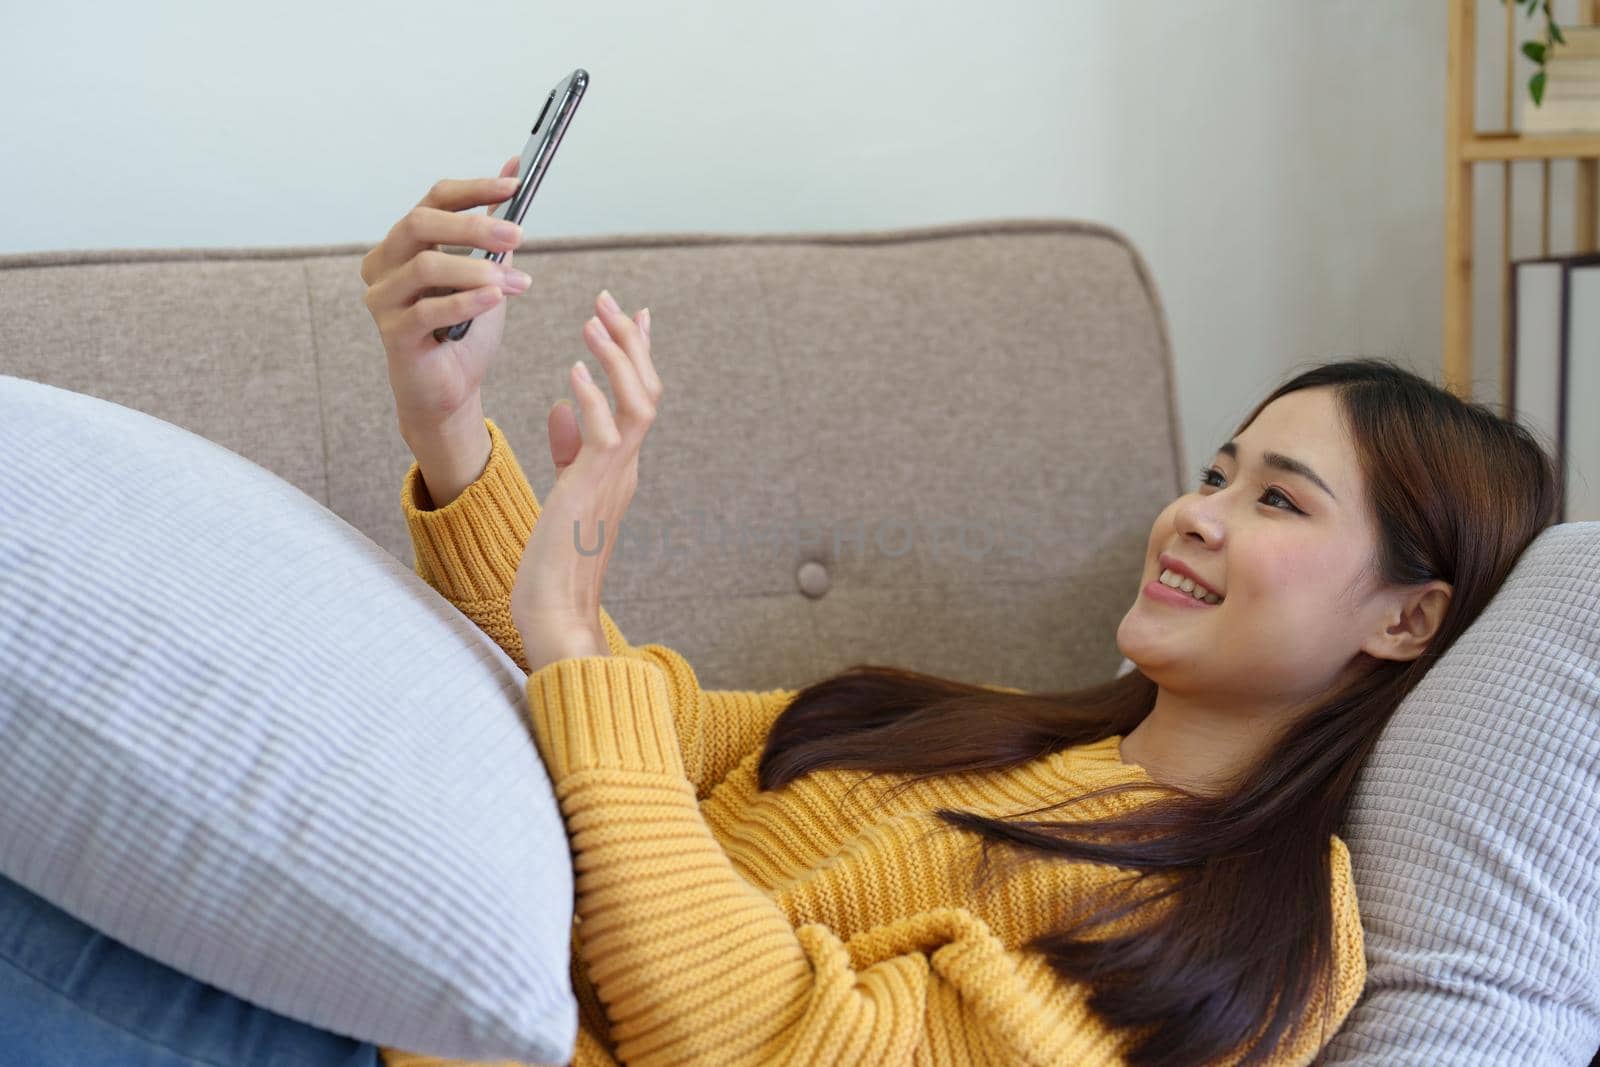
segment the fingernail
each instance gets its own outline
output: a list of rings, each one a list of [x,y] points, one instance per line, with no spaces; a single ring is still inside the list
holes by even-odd
[[[578,376],[585,382],[592,383],[592,378],[586,364],[580,360],[576,366]]]
[[[619,306],[607,289],[601,293],[601,303],[604,308],[613,313],[617,313],[621,310]]]
[[[640,325],[647,339],[650,334],[650,312],[648,308],[644,308],[640,315]]]
[[[521,229],[518,225],[505,221],[495,222],[492,228],[492,233],[496,240],[506,241],[519,240],[521,235]]]

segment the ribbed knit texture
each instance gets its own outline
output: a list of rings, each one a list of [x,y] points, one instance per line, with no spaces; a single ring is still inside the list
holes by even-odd
[[[1032,862],[980,892],[973,890],[979,840],[932,815],[938,806],[1008,816],[1116,781],[1151,781],[1141,768],[1121,762],[1118,735],[996,772],[953,775],[919,783],[890,799],[882,791],[906,777],[888,774],[851,790],[861,773],[821,770],[770,793],[756,789],[756,766],[767,731],[796,691],[703,691],[684,657],[660,645],[631,646],[603,611],[610,656],[570,657],[533,672],[527,683],[529,730],[548,768],[572,841],[577,894],[571,974],[583,1013],[574,1065],[959,1064],[1115,1065],[1125,1039],[1087,1012],[1088,987],[1063,981],[1024,942],[1057,926],[1070,903],[1125,874],[1099,864]],[[525,668],[527,662],[509,612],[510,591],[540,506],[498,426],[486,419],[494,447],[484,474],[446,507],[434,510],[414,463],[401,490],[419,575],[476,622]],[[1323,1030],[1315,1013],[1282,1043],[1274,1063],[1307,1064],[1353,1008],[1366,977],[1363,941],[1346,847],[1331,839],[1335,923],[1334,1013]],[[1128,809],[1145,792],[1075,805],[1051,817],[1085,819]],[[431,1067],[457,1062],[384,1048],[388,1067]]]

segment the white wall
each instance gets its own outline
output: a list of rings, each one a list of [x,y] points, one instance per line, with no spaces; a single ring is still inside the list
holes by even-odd
[[[150,0],[142,4],[3,1],[7,160],[0,172],[0,251],[373,243],[440,177],[490,176],[515,152],[551,84],[577,65],[590,70],[592,87],[524,225],[530,236],[693,230],[758,232],[881,228],[971,219],[1044,215],[1097,219],[1123,230],[1147,258],[1167,312],[1177,359],[1187,466],[1197,468],[1272,384],[1308,363],[1350,354],[1390,355],[1433,377],[1440,362],[1446,9],[1440,0],[1042,0],[831,2],[494,2],[465,5],[471,25],[418,1],[249,5]],[[1477,340],[1479,398],[1496,397],[1498,168],[1481,168]],[[1503,7],[1481,2],[1480,122],[1498,127]],[[1570,169],[1557,163],[1556,252],[1570,234]],[[1518,227],[1537,241],[1536,198],[1524,197]],[[1537,196],[1537,164],[1524,164],[1527,191]]]

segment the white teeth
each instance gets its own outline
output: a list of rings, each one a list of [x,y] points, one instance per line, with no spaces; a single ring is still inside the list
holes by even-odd
[[[1170,587],[1192,595],[1196,599],[1212,604],[1221,603],[1221,598],[1215,594],[1206,592],[1191,579],[1185,576],[1180,576],[1170,569],[1163,569],[1158,578],[1161,583]]]

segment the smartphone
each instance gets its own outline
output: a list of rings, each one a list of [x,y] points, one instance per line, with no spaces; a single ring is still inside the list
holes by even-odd
[[[532,128],[520,159],[517,190],[493,212],[494,217],[520,225],[573,115],[585,92],[590,76],[581,67],[557,83],[548,96]],[[459,340],[467,333],[473,320],[469,319],[441,332],[451,340]],[[481,248],[473,248],[469,255],[474,258],[486,258],[496,263],[504,262],[505,252],[489,252]]]

